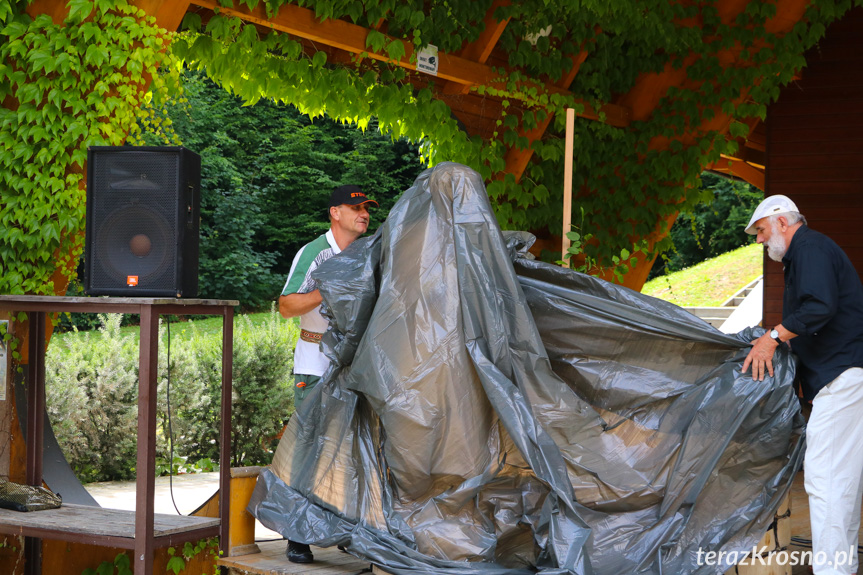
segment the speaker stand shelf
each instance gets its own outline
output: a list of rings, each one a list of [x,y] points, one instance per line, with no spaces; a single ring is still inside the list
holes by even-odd
[[[41,573],[41,537],[71,541],[86,537],[88,543],[112,547],[121,546],[133,550],[134,575],[152,575],[154,549],[188,537],[198,539],[218,533],[222,552],[228,556],[229,547],[232,364],[233,346],[233,309],[239,302],[231,300],[136,298],[94,298],[2,295],[0,299],[0,311],[27,312],[29,324],[29,365],[26,382],[28,401],[26,460],[26,480],[29,485],[42,485],[42,437],[45,396],[46,314],[51,312],[120,313],[140,314],[139,383],[138,410],[136,512],[115,519],[129,523],[129,533],[134,537],[125,545],[118,545],[117,533],[74,533],[72,526],[56,520],[51,527],[40,524],[0,519],[0,532],[25,536],[26,574],[33,575]],[[158,369],[158,318],[164,314],[183,315],[219,315],[223,317],[222,379],[221,402],[219,524],[204,522],[184,528],[182,537],[162,537],[154,518],[156,434],[156,397]],[[40,511],[46,521],[52,520],[50,512]]]

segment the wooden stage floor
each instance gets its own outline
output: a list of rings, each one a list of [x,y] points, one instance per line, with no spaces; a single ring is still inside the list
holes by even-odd
[[[356,575],[370,572],[370,565],[350,555],[334,549],[313,548],[316,561],[309,565],[299,565],[288,562],[285,557],[286,541],[259,543],[262,554],[233,557],[220,560],[219,564],[232,568],[231,575]],[[803,484],[803,472],[796,476],[791,492],[792,501],[791,524],[792,537],[811,539],[808,509],[808,501]],[[810,573],[808,566],[802,565],[793,567],[792,575],[806,575]],[[789,551],[800,553],[810,548],[792,543]]]
[[[230,568],[229,575],[357,575],[361,573],[371,573],[370,563],[362,561],[351,555],[340,551],[336,548],[323,548],[311,547],[316,561],[310,564],[297,564],[287,561],[285,554],[287,541],[281,540],[258,543],[262,553],[219,559],[219,565]]]

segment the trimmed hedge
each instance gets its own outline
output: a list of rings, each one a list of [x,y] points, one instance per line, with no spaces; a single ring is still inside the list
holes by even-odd
[[[136,452],[138,361],[138,333],[121,331],[121,314],[99,315],[100,329],[56,338],[49,347],[46,363],[46,383],[48,411],[59,443],[72,467],[83,482],[129,479],[135,478]],[[236,316],[234,329],[232,442],[232,466],[269,464],[276,442],[275,438],[293,412],[292,368],[294,347],[299,331],[293,321],[284,321],[274,310],[257,326],[245,316]],[[197,329],[194,322],[171,323],[170,397],[168,393],[167,329],[161,322],[158,373],[157,425],[157,458],[167,463],[169,451],[168,402],[170,398],[175,470],[177,461],[218,461],[219,408],[221,393],[221,330],[208,334]]]

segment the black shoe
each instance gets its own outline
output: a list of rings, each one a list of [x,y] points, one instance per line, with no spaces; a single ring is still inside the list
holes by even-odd
[[[288,541],[286,555],[289,561],[295,563],[307,564],[313,562],[314,558],[309,546],[309,545],[292,541]]]

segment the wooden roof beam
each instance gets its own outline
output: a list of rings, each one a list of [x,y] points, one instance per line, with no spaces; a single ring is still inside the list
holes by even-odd
[[[316,52],[324,52],[327,57],[327,63],[342,65],[357,65],[357,58],[352,54],[328,45],[317,43],[300,37],[297,41],[301,44],[302,50],[309,58],[313,57]],[[211,19],[217,14],[211,10],[201,9],[198,13],[201,18],[202,28],[206,27]],[[252,23],[261,35],[265,35],[272,29],[257,23]]]
[[[477,40],[463,48],[458,55],[463,58],[483,64],[487,61],[509,21],[509,18],[499,21],[495,19],[494,14],[497,8],[510,5],[511,0],[494,0],[486,14],[484,21],[484,29]],[[443,94],[467,94],[470,86],[449,81],[442,89]]]
[[[748,183],[762,190],[765,190],[765,176],[764,171],[756,168],[744,161],[729,157],[723,155],[720,159],[704,167],[707,170],[713,170],[726,173],[730,173],[742,179]]]
[[[369,32],[366,28],[337,19],[331,19],[320,22],[313,11],[291,4],[284,4],[272,19],[267,16],[264,5],[260,4],[253,10],[243,7],[221,7],[216,0],[194,0],[192,4],[283,32],[357,54],[366,54],[371,58],[386,62],[393,62],[388,56],[370,51],[366,46],[366,39]],[[486,85],[502,91],[507,91],[506,83],[501,81],[493,68],[455,55],[439,52],[438,78],[466,85]],[[630,124],[630,114],[628,108],[610,104],[601,109],[608,124],[621,127]],[[405,55],[396,64],[409,70],[416,70],[416,63],[410,61],[414,51],[412,44],[396,38],[387,37],[388,42],[403,42]],[[572,96],[569,91],[554,85],[545,85],[539,82],[521,82],[519,88],[534,88],[554,94]],[[599,112],[595,110],[585,101],[575,100],[585,106],[581,116],[590,119],[599,119]]]
[[[549,125],[553,117],[552,113],[548,113],[545,119],[535,129],[525,132],[519,130],[519,136],[526,136],[528,143],[527,148],[523,149],[515,147],[510,147],[505,154],[506,169],[508,173],[512,173],[518,181],[523,174],[533,154],[532,144],[543,136]],[[587,56],[587,51],[583,51],[572,58],[572,65],[568,73],[558,81],[557,87],[568,87],[574,80],[582,64],[585,60]]]
[[[497,9],[501,7],[505,7],[511,5],[511,0],[494,0],[488,11],[484,20],[485,27],[477,40],[464,48],[459,52],[459,56],[471,60],[481,63],[486,63],[504,30],[509,22],[509,18],[502,21],[496,20],[494,14]]]

